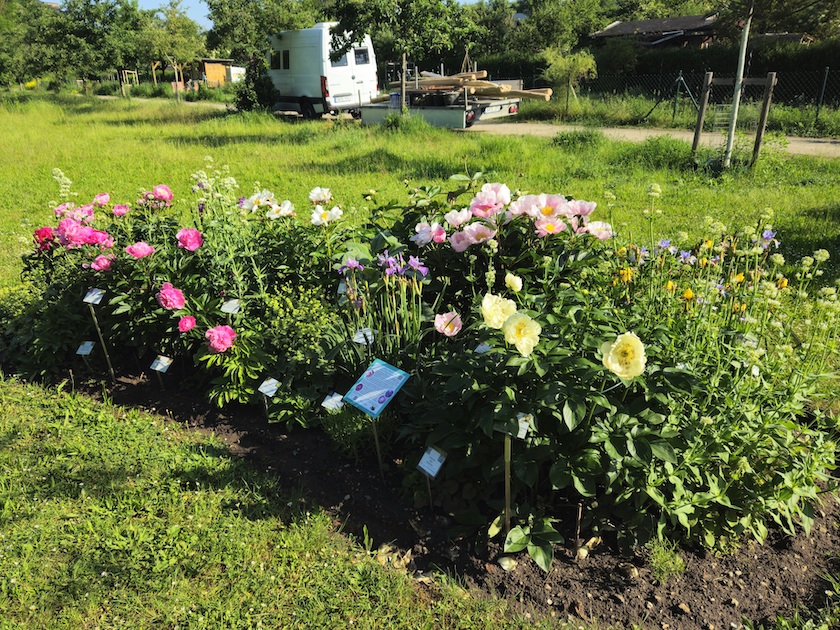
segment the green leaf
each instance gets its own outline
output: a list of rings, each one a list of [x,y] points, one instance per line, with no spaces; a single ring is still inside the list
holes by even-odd
[[[504,548],[505,553],[513,553],[521,551],[527,547],[530,543],[530,533],[526,531],[520,525],[511,529],[506,538]]]
[[[490,525],[488,529],[488,538],[492,539],[501,532],[504,521],[504,515],[500,514]]]
[[[549,544],[542,544],[540,545],[531,543],[527,545],[528,552],[531,557],[544,572],[548,573],[550,570],[551,564],[553,560],[553,547]]]
[[[574,430],[578,424],[574,411],[567,400],[564,404],[562,412],[563,416],[564,423],[570,432]]]

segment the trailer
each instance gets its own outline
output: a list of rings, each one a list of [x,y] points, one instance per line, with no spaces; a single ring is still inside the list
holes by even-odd
[[[459,129],[468,128],[478,121],[511,116],[518,114],[521,98],[549,99],[552,91],[547,88],[531,90],[516,89],[508,82],[492,82],[486,80],[487,71],[475,71],[446,76],[423,72],[423,77],[416,77],[406,83],[406,105],[409,113],[423,118],[434,126]],[[366,124],[381,124],[392,114],[398,112],[401,105],[400,92],[373,99],[361,108],[362,122]],[[393,88],[399,87],[399,83],[393,82],[388,85]]]

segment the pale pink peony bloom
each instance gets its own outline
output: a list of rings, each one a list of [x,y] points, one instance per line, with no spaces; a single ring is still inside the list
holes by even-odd
[[[415,228],[417,234],[409,239],[414,242],[420,247],[424,247],[433,241],[437,243],[445,242],[446,238],[446,230],[436,222],[430,225],[425,222],[420,222]]]
[[[460,253],[466,250],[470,245],[474,244],[470,236],[463,231],[456,231],[449,237],[449,241],[454,251]]]
[[[573,200],[568,202],[569,212],[570,210],[570,216],[590,216],[597,206],[596,202],[590,202],[579,200]]]
[[[152,254],[155,250],[155,248],[142,241],[129,246],[125,248],[126,253],[137,259],[143,258]]]
[[[483,243],[495,237],[496,235],[496,231],[486,224],[479,222],[474,222],[464,228],[463,231],[470,239],[473,245]]]
[[[54,213],[57,218],[61,218],[65,216],[66,213],[74,207],[74,204],[71,202],[66,202],[54,208]]]
[[[97,271],[110,271],[114,257],[113,255],[104,255],[104,254],[96,257],[89,267]]]
[[[202,246],[203,242],[203,237],[200,231],[194,228],[185,228],[180,230],[179,230],[176,236],[178,243],[178,247],[193,252]]]
[[[105,205],[110,202],[110,197],[109,193],[100,193],[94,196],[93,205],[97,207],[101,207]]]
[[[172,310],[182,309],[185,305],[185,299],[182,291],[176,288],[170,282],[165,282],[156,296],[158,303],[164,308]]]
[[[459,211],[453,210],[444,215],[445,220],[451,227],[456,228],[469,221],[472,217],[472,213],[467,207]]]
[[[213,353],[222,353],[232,347],[237,334],[230,326],[223,325],[209,329],[205,334],[208,344],[209,351]]]
[[[600,240],[606,240],[613,237],[614,233],[611,225],[608,223],[600,221],[592,221],[587,224],[585,228],[587,232],[591,234]]]
[[[542,218],[535,221],[536,232],[539,237],[543,237],[558,233],[566,229],[567,225],[557,217],[545,217],[547,218]]]
[[[504,184],[495,183],[483,185],[481,191],[475,196],[470,205],[470,210],[475,217],[488,218],[500,212],[510,201],[510,189]]]
[[[126,215],[129,209],[129,206],[125,204],[115,204],[112,211],[115,216],[121,217]]]
[[[436,314],[434,324],[436,331],[443,334],[448,337],[452,337],[458,334],[462,328],[462,321],[459,314],[455,311],[449,311],[451,312],[440,314]]]
[[[64,215],[66,218],[70,218],[81,223],[86,224],[90,223],[94,218],[94,204],[87,204],[85,205],[67,210]]]
[[[169,202],[173,200],[174,196],[171,190],[168,186],[163,184],[158,185],[154,186],[153,191],[154,198],[162,201]]]
[[[178,325],[179,330],[181,333],[185,333],[193,329],[196,325],[196,321],[195,317],[191,316],[184,316],[180,318]]]
[[[569,216],[569,206],[564,196],[560,195],[553,195],[541,194],[539,195],[526,195],[520,198],[510,206],[510,212],[514,215],[526,214],[536,220],[543,218],[563,216]]]

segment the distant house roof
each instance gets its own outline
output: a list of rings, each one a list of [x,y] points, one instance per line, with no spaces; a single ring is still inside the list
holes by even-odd
[[[624,22],[618,21],[614,22],[605,28],[592,34],[592,37],[651,36],[665,36],[673,34],[693,34],[710,33],[717,18],[717,13],[709,13],[704,15],[688,16],[682,16],[670,18],[640,20]]]

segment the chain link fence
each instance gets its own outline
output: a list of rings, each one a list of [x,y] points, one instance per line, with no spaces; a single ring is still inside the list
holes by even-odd
[[[580,94],[591,96],[624,95],[641,96],[658,100],[672,98],[678,88],[685,94],[688,90],[695,99],[700,98],[705,73],[695,72],[678,72],[650,75],[604,75],[581,82],[579,89]],[[773,103],[794,106],[807,106],[840,108],[840,69],[825,68],[823,72],[803,72],[799,73],[783,72],[777,73],[777,82],[773,94]],[[732,86],[714,85],[710,95],[710,104],[721,103],[732,99]],[[764,87],[749,85],[744,87],[742,98],[746,101],[760,101],[763,97]],[[725,79],[723,74],[714,76]]]

